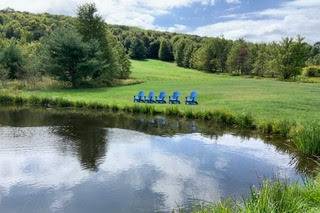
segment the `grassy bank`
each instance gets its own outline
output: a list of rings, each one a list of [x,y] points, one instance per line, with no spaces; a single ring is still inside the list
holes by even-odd
[[[265,181],[260,189],[252,188],[251,193],[248,198],[241,203],[237,203],[234,201],[228,200],[217,204],[198,206],[196,206],[193,210],[194,213],[229,213],[238,212],[255,213],[278,212],[290,212],[294,213],[303,212],[320,212],[320,178],[318,177],[313,180],[309,180],[305,185],[297,184],[291,184],[285,183],[278,181],[271,182],[269,181]]]
[[[88,108],[130,112],[135,113],[160,114],[215,121],[220,124],[258,131],[268,135],[276,134],[288,138],[295,137],[295,144],[304,154],[320,154],[319,141],[317,124],[320,120],[320,97],[320,84],[312,84],[292,82],[284,82],[273,79],[260,79],[203,73],[195,70],[180,68],[173,64],[154,60],[132,61],[132,77],[134,81],[143,83],[109,88],[81,89],[62,89],[44,88],[37,90],[19,89],[2,89],[0,103],[6,104],[24,104],[46,106]],[[183,104],[178,106],[152,104],[154,105],[140,104],[133,104],[133,96],[140,90],[148,91],[153,90],[157,93],[163,90],[169,94],[178,89],[185,96],[192,90],[198,90],[200,106],[187,106]],[[315,124],[316,128],[304,128],[308,125]]]

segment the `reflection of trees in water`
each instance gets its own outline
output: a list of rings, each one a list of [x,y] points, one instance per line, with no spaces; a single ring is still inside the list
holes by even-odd
[[[40,109],[18,108],[10,108],[6,109],[2,107],[0,110],[0,123],[5,125],[14,126],[59,126],[57,127],[52,127],[53,132],[64,139],[64,143],[71,147],[77,153],[82,164],[86,168],[96,170],[106,151],[107,135],[107,131],[103,128],[117,128],[128,129],[143,132],[150,135],[169,136],[173,136],[177,134],[185,134],[197,132],[212,139],[217,139],[225,134],[232,134],[240,137],[244,139],[254,138],[261,139],[266,143],[273,145],[278,151],[289,154],[292,158],[292,165],[294,165],[297,171],[310,174],[318,167],[319,159],[310,160],[298,153],[296,149],[282,138],[278,139],[256,134],[255,132],[234,129],[230,129],[212,122],[199,121],[160,116],[148,116],[144,115],[121,113],[102,113],[89,111],[87,112],[82,111],[58,110],[53,109],[49,110]]]
[[[52,132],[58,136],[62,137],[64,145],[69,145],[77,155],[80,160],[83,167],[87,169],[93,170],[97,170],[99,165],[102,161],[106,153],[107,139],[107,130],[101,127],[96,126],[95,124],[88,120],[75,119],[77,120],[69,120],[61,126],[52,127]]]
[[[29,109],[28,108],[10,107],[2,107],[1,105],[0,116],[0,122],[2,125],[15,126],[20,127],[18,126],[24,127],[28,126],[28,127],[32,126],[36,126],[39,122],[44,122],[45,118],[40,114],[36,113],[31,113]]]

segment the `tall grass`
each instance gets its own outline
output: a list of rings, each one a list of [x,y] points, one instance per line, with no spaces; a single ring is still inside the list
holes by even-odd
[[[312,122],[308,123],[307,123],[302,126],[297,128],[293,133],[292,140],[296,147],[303,153],[307,155],[319,155],[320,151],[320,123],[315,121]]]
[[[279,180],[273,181],[265,181],[260,188],[252,188],[251,192],[248,198],[241,203],[226,201],[221,202],[217,204],[213,204],[200,207],[198,206],[193,209],[193,212],[198,213],[223,213],[236,212],[259,213],[272,213],[293,212],[291,213],[300,212],[320,212],[320,175],[316,179],[307,181],[304,186],[298,183],[290,184]]]

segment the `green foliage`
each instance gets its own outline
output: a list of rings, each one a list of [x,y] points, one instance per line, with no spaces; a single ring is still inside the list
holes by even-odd
[[[209,38],[175,33],[161,32],[149,30],[144,30],[134,27],[107,25],[98,14],[95,4],[86,4],[79,7],[77,18],[44,14],[34,14],[22,12],[17,12],[11,9],[8,9],[0,11],[0,47],[4,41],[11,39],[17,40],[19,44],[37,42],[48,35],[56,29],[65,26],[75,26],[82,36],[85,42],[89,42],[89,40],[97,40],[103,53],[106,66],[104,70],[100,70],[95,76],[95,80],[98,85],[111,85],[114,78],[127,78],[130,74],[128,58],[124,53],[129,54],[131,58],[139,59],[152,58],[167,61],[171,61],[175,59],[178,66],[193,68],[210,72],[229,72],[236,75],[240,74],[261,76],[278,77],[285,79],[293,78],[299,74],[306,60],[308,65],[320,65],[320,45],[319,41],[312,46],[300,41],[287,38],[288,42],[259,44],[255,44],[241,40],[235,42],[222,38]],[[43,73],[43,69],[32,67],[32,74],[37,70]],[[31,59],[36,61],[38,56]],[[160,40],[163,45],[161,49]]]
[[[320,154],[320,123],[316,121],[315,121],[307,123],[302,126],[304,127],[298,127],[292,134],[293,141],[296,147],[303,153],[307,155],[315,155],[319,156]]]
[[[185,50],[186,45],[189,41],[185,39],[182,39],[178,40],[175,44],[174,48],[174,52],[175,62],[176,62],[178,66],[183,66],[183,62],[184,58]]]
[[[311,51],[311,56],[313,57],[320,54],[320,42],[317,42],[312,46]]]
[[[128,66],[128,60],[123,53],[122,46],[117,44],[116,40],[113,37],[107,30],[106,26],[101,16],[96,14],[97,10],[95,4],[88,3],[79,7],[78,9],[76,26],[78,31],[82,36],[85,42],[91,42],[97,41],[99,45],[98,49],[102,52],[100,60],[103,60],[103,65],[100,69],[96,69],[92,76],[94,80],[98,82],[103,85],[109,85],[115,77],[121,75],[124,77],[128,73],[126,69],[131,66]],[[114,46],[116,48],[113,50]]]
[[[320,66],[320,53],[314,56],[309,58],[306,62],[306,64],[312,66],[313,65]]]
[[[172,47],[169,40],[166,39],[162,39],[160,44],[159,55],[159,59],[165,61],[172,61],[174,59],[173,56]]]
[[[237,123],[238,127],[242,128],[243,129],[255,129],[256,127],[256,126],[253,116],[250,114],[246,114],[244,115],[240,115],[237,119]]]
[[[146,49],[144,45],[144,43],[141,39],[135,38],[131,41],[131,43],[129,53],[129,55],[131,58],[141,60],[146,58]]]
[[[105,24],[101,16],[97,15],[97,9],[94,3],[88,3],[82,5],[78,7],[77,15],[77,19],[76,26],[79,33],[83,36],[83,40],[86,41],[95,40],[99,40],[100,43],[105,42],[106,33]]]
[[[119,68],[119,70],[116,77],[122,79],[128,79],[131,73],[130,67],[131,69],[131,64],[130,60],[129,60],[124,48],[121,43],[115,41],[115,45],[114,43],[115,48],[114,49],[116,57],[115,57],[117,61],[117,65]]]
[[[30,13],[24,12],[18,12],[11,9],[0,10],[0,34],[3,34],[6,38],[20,40],[24,42],[31,42],[40,40],[44,36],[50,33],[59,26],[69,25],[72,21],[72,19],[64,16],[58,16],[46,14],[40,14],[34,15]]]
[[[305,67],[303,70],[303,74],[308,77],[320,77],[320,66],[307,66],[309,67]]]
[[[299,37],[295,40],[291,38],[287,38],[283,39],[281,43],[277,46],[277,50],[276,61],[277,70],[279,74],[282,79],[289,79],[295,77],[301,73],[303,66],[304,66],[307,59],[308,47],[301,37]]]
[[[24,77],[25,73],[24,65],[25,63],[22,53],[20,49],[16,44],[12,43],[8,46],[9,47],[3,48],[0,52],[0,65],[1,65],[0,69],[4,71],[2,71],[3,75],[6,75],[7,75],[9,79],[20,79]]]
[[[194,68],[210,72],[225,72],[226,70],[226,62],[228,54],[230,50],[231,44],[230,42],[223,38],[216,38],[212,39],[207,39],[196,52],[194,58],[194,62],[193,66]]]
[[[254,62],[253,63],[253,68],[252,73],[257,76],[264,76],[270,69],[270,63],[267,63],[271,60],[270,55],[271,55],[267,48],[268,48],[267,45],[263,44],[262,44],[258,46],[258,48],[257,55]]]
[[[106,66],[101,58],[102,54],[99,49],[99,44],[96,42],[83,42],[81,35],[71,28],[64,28],[57,30],[51,34],[45,44],[46,52],[46,56],[47,60],[42,63],[46,63],[46,67],[51,74],[57,77],[61,80],[71,82],[73,87],[78,87],[82,81],[88,79],[92,79],[95,74],[101,70]]]
[[[149,47],[147,51],[147,54],[148,58],[157,59],[158,57],[160,46],[160,41],[157,39],[151,42],[150,43]]]
[[[187,43],[184,49],[184,55],[182,63],[182,66],[188,68],[192,68],[193,66],[193,56],[197,49],[198,49],[197,45],[193,42],[189,42],[191,43]]]
[[[248,44],[244,40],[240,39],[233,44],[228,56],[227,63],[229,71],[229,72],[237,74],[250,74],[251,69],[250,64],[250,52]]]
[[[320,208],[320,178],[319,176],[314,180],[308,180],[305,185],[301,185],[296,183],[290,184],[279,180],[271,181],[266,181],[262,184],[261,188],[257,188],[253,187],[251,193],[249,197],[245,199],[243,203],[238,203],[234,201],[227,200],[216,204],[205,205],[203,206],[197,207],[191,212],[198,213],[206,212],[221,213],[237,212],[256,213],[279,212],[319,212]]]

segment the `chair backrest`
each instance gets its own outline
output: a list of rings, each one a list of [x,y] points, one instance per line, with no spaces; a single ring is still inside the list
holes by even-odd
[[[160,92],[159,97],[160,100],[162,100],[166,97],[166,93],[164,92]]]
[[[144,97],[144,92],[142,91],[141,90],[138,94],[138,96],[139,98]]]
[[[190,95],[190,98],[194,100],[197,98],[197,94],[196,91],[192,91]]]
[[[172,98],[174,99],[178,99],[180,95],[181,94],[177,91],[176,90],[173,94]]]
[[[149,96],[149,100],[150,99],[154,97],[154,91],[150,91],[149,94],[148,98]]]

